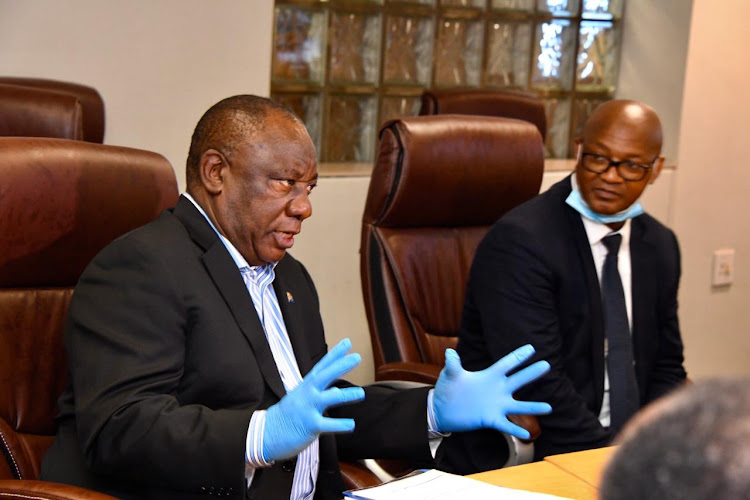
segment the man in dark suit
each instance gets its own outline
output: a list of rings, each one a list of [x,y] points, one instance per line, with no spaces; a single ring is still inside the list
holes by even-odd
[[[271,100],[252,96],[236,96],[217,103],[201,118],[194,133],[187,162],[187,194],[155,221],[116,240],[93,260],[81,277],[73,298],[64,336],[69,365],[69,384],[60,399],[57,438],[43,461],[42,479],[79,485],[125,498],[183,499],[214,495],[236,498],[340,498],[343,487],[337,458],[400,457],[421,461],[432,459],[427,439],[441,433],[488,426],[523,436],[528,434],[508,421],[505,414],[549,412],[549,405],[514,401],[512,392],[549,368],[542,362],[506,378],[505,373],[534,354],[529,346],[484,372],[467,374],[454,351],[447,354],[446,366],[434,390],[428,388],[402,392],[373,388],[363,389],[335,381],[360,361],[346,340],[328,352],[314,284],[303,265],[286,253],[312,209],[309,196],[317,181],[316,153],[303,123],[287,109]]]
[[[661,125],[655,111],[639,102],[616,100],[599,105],[587,122],[577,143],[577,164],[574,174],[551,187],[548,191],[513,209],[496,223],[479,246],[472,264],[457,350],[468,370],[483,369],[521,344],[533,343],[539,356],[551,363],[551,372],[518,393],[520,397],[549,401],[554,412],[539,419],[542,434],[534,443],[535,458],[607,445],[627,418],[642,405],[659,397],[684,382],[683,349],[677,318],[677,295],[680,272],[680,254],[674,233],[643,211],[637,201],[648,184],[655,182],[663,165]],[[438,454],[444,468],[464,473],[500,467],[508,456],[504,441],[493,431],[484,430],[445,439]],[[620,351],[629,357],[626,363],[613,362],[613,340],[609,338],[610,328],[601,281],[608,255],[605,238],[614,233],[621,244],[612,256],[620,277],[620,320],[625,334]]]

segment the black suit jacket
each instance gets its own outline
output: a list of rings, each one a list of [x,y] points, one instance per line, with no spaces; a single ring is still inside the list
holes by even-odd
[[[600,288],[593,258],[580,215],[564,202],[572,189],[570,176],[542,194],[510,211],[493,226],[479,246],[472,265],[457,349],[467,370],[482,369],[519,346],[529,343],[536,348],[535,359],[545,359],[551,363],[551,372],[516,393],[517,399],[545,401],[552,405],[552,414],[539,417],[542,434],[535,442],[535,458],[607,445],[614,436],[598,422],[604,387],[604,327]],[[630,243],[632,271],[632,335],[636,373],[642,405],[666,393],[684,380],[683,351],[677,316],[677,293],[680,274],[680,254],[674,233],[647,214],[632,219]],[[504,440],[491,431],[477,431],[445,440],[439,456],[443,467],[465,473],[501,467],[508,456]]]
[[[42,479],[76,484],[125,498],[187,499],[213,494],[245,499],[245,441],[252,412],[275,404],[285,392],[260,322],[236,264],[209,224],[188,200],[182,197],[175,208],[162,214],[159,219],[113,242],[94,259],[82,276],[74,294],[64,337],[69,365],[69,383],[61,398],[57,438],[43,461]],[[353,434],[321,437],[319,474],[316,498],[339,498],[343,487],[338,466],[338,452],[346,459],[367,456],[429,458],[426,417],[426,390],[402,392],[366,388],[366,402],[330,410],[333,416],[354,416],[357,428]],[[274,287],[301,373],[306,374],[327,351],[316,291],[308,272],[288,254],[277,266]],[[294,469],[292,461],[257,470],[250,492],[252,498],[288,498]]]

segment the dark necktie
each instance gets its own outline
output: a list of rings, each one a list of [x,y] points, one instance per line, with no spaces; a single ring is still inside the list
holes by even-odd
[[[607,369],[609,378],[611,423],[609,428],[616,434],[630,417],[639,409],[639,398],[633,362],[632,345],[624,293],[618,269],[618,253],[622,238],[621,234],[614,234],[604,238],[602,242],[608,249],[602,272],[602,297],[605,321],[605,333],[607,341]]]

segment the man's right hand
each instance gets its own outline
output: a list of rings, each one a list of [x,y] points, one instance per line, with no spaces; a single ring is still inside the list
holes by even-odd
[[[322,416],[326,409],[331,406],[364,400],[364,390],[359,387],[341,389],[328,387],[335,381],[359,364],[361,357],[356,353],[346,355],[351,347],[351,340],[344,339],[332,349],[313,367],[296,388],[289,392],[277,403],[267,409],[263,437],[263,458],[269,462],[293,457],[309,445],[323,432],[350,432],[354,430],[355,424],[353,419],[333,418]]]

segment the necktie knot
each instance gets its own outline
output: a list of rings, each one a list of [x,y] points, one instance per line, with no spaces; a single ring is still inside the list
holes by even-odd
[[[609,254],[616,254],[619,250],[622,241],[622,237],[620,233],[616,233],[607,236],[601,240],[607,249]]]

